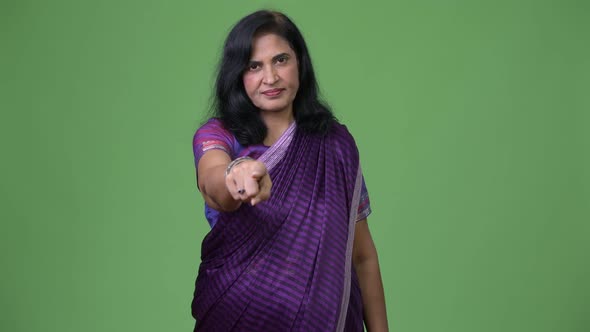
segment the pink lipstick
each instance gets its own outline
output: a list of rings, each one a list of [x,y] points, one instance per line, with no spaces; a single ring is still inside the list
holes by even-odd
[[[261,93],[263,94],[270,97],[274,97],[280,95],[284,89],[272,89],[264,91]]]

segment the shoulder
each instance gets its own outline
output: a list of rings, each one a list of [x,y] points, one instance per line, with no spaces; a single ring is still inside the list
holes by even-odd
[[[352,145],[356,146],[356,144],[353,136],[348,129],[347,126],[338,122],[334,122],[331,126],[328,132],[328,140],[336,144],[341,145]]]
[[[232,135],[231,134],[224,126],[222,122],[217,118],[210,118],[209,120],[198,128],[195,134],[195,136],[202,134],[211,133],[228,134]]]
[[[222,122],[216,118],[211,118],[205,123],[200,127],[198,128],[193,137],[193,144],[198,144],[208,140],[222,140],[231,143],[235,140],[234,135],[230,131],[226,129]]]
[[[353,136],[345,125],[335,121],[331,126],[328,132],[327,141],[332,145],[336,147],[339,153],[343,156],[353,157],[358,158],[358,149],[355,140]]]
[[[199,128],[197,130],[193,137],[193,149],[196,156],[200,158],[203,153],[211,149],[220,149],[226,151],[229,155],[233,157],[239,148],[239,144],[234,136],[230,131],[226,129],[222,122],[216,118],[211,118]]]

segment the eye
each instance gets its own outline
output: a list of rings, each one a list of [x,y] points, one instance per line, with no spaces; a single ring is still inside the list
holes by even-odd
[[[255,71],[259,69],[260,67],[260,65],[256,63],[251,63],[250,65],[249,63],[247,70],[250,71]]]
[[[276,59],[276,61],[277,63],[282,64],[287,62],[288,58],[287,56],[282,56]]]

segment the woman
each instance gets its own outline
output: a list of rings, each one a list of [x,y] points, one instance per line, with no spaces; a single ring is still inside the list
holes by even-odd
[[[387,324],[383,291],[376,251],[366,221],[370,206],[360,168],[358,152],[353,139],[345,127],[337,122],[328,108],[319,101],[317,84],[306,45],[299,31],[289,18],[278,12],[258,11],[243,18],[233,27],[225,43],[216,84],[216,115],[196,132],[193,143],[199,188],[206,203],[206,216],[212,228],[203,241],[201,262],[192,305],[192,313],[196,321],[195,331],[363,331],[363,320],[369,331],[387,331]]]

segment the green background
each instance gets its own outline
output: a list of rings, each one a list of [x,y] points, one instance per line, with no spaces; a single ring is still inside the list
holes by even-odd
[[[299,26],[307,40],[324,96],[357,139],[373,210],[369,223],[379,251],[391,331],[590,331],[590,133],[590,4],[586,1],[272,1],[31,1],[1,0],[0,5],[1,264],[0,331],[189,331],[193,324],[189,309],[201,242],[208,229],[196,185],[191,144],[193,132],[205,118],[222,41],[233,23],[252,10],[268,7],[285,11]]]

